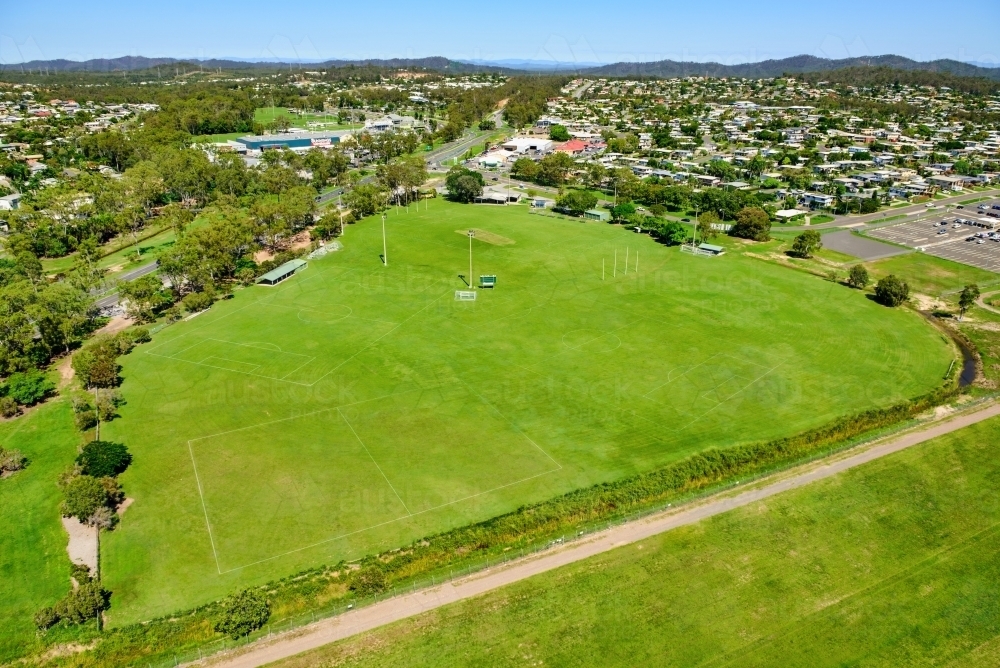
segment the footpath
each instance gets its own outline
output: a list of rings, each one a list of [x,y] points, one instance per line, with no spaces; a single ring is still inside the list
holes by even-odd
[[[470,598],[560,567],[687,525],[736,509],[835,475],[935,438],[1000,415],[1000,404],[991,404],[971,412],[954,415],[871,445],[862,446],[773,476],[768,480],[757,481],[752,487],[740,492],[729,490],[695,503],[668,510],[604,530],[545,551],[426,589],[398,596],[270,638],[266,638],[231,653],[225,653],[186,665],[211,666],[215,668],[254,668],[273,662],[459,601]]]

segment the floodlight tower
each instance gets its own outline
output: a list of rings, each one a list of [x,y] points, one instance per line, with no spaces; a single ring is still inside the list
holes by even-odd
[[[383,212],[381,215],[382,224],[383,240],[383,260],[384,266],[387,266],[387,252],[386,237],[385,228],[386,214]]]
[[[472,241],[475,236],[475,232],[472,228],[468,231],[469,243],[469,283],[472,288],[475,289],[475,284],[473,283],[472,264]]]

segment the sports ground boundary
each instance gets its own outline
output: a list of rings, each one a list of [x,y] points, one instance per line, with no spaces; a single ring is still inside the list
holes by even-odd
[[[1000,415],[1000,403],[994,402],[917,426],[901,434],[896,434],[757,480],[742,491],[725,490],[694,503],[662,511],[581,537],[568,543],[558,542],[548,549],[420,590],[394,596],[288,632],[267,636],[240,649],[183,665],[207,665],[216,668],[253,668],[277,661],[456,602],[474,597],[545,572],[709,518],[830,477],[933,439]]]

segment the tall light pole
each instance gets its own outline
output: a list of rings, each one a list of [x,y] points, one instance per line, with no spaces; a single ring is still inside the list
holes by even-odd
[[[475,236],[475,233],[473,229],[468,230],[469,244],[469,283],[471,288],[475,289],[475,284],[473,283],[472,262],[472,241]]]
[[[382,221],[383,243],[383,260],[384,266],[387,266],[387,248],[386,243],[385,224],[386,216],[384,211],[381,216]]]

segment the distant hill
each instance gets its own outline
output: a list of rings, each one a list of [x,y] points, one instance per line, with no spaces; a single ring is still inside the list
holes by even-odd
[[[401,69],[423,69],[444,72],[464,73],[486,71],[501,71],[509,69],[492,65],[487,66],[450,60],[444,57],[350,60],[336,60],[293,62],[275,60],[205,59],[150,58],[141,56],[124,56],[117,58],[107,58],[76,61],[62,59],[50,60],[36,60],[22,63],[1,65],[0,71],[96,72],[102,73],[123,71],[127,72],[149,70],[161,67],[185,66],[191,68],[235,70],[300,68],[321,68],[356,66]]]
[[[958,76],[981,77],[1000,80],[1000,68],[988,68],[948,59],[922,62],[895,55],[887,55],[859,58],[829,59],[806,55],[798,55],[790,58],[732,65],[725,65],[715,62],[681,62],[670,60],[650,62],[622,62],[580,70],[581,74],[593,76],[624,77],[661,77],[666,78],[690,76],[768,78],[784,75],[864,67],[885,67],[902,70],[917,70],[946,73]]]
[[[61,59],[2,65],[0,71],[97,72],[139,71],[167,67],[175,67],[235,70],[300,68],[371,67],[398,69],[418,69],[457,74],[484,72],[515,74],[565,73],[573,70],[581,75],[611,77],[660,77],[665,78],[689,76],[768,78],[777,76],[869,67],[944,73],[957,76],[1000,80],[1000,67],[984,67],[949,59],[922,62],[895,55],[840,59],[827,59],[805,54],[789,58],[731,65],[714,62],[683,62],[668,60],[649,62],[623,62],[594,66],[590,63],[569,63],[520,59],[489,61],[457,61],[442,57],[284,62],[273,60],[208,59],[204,60],[126,56],[118,58],[75,61]]]

